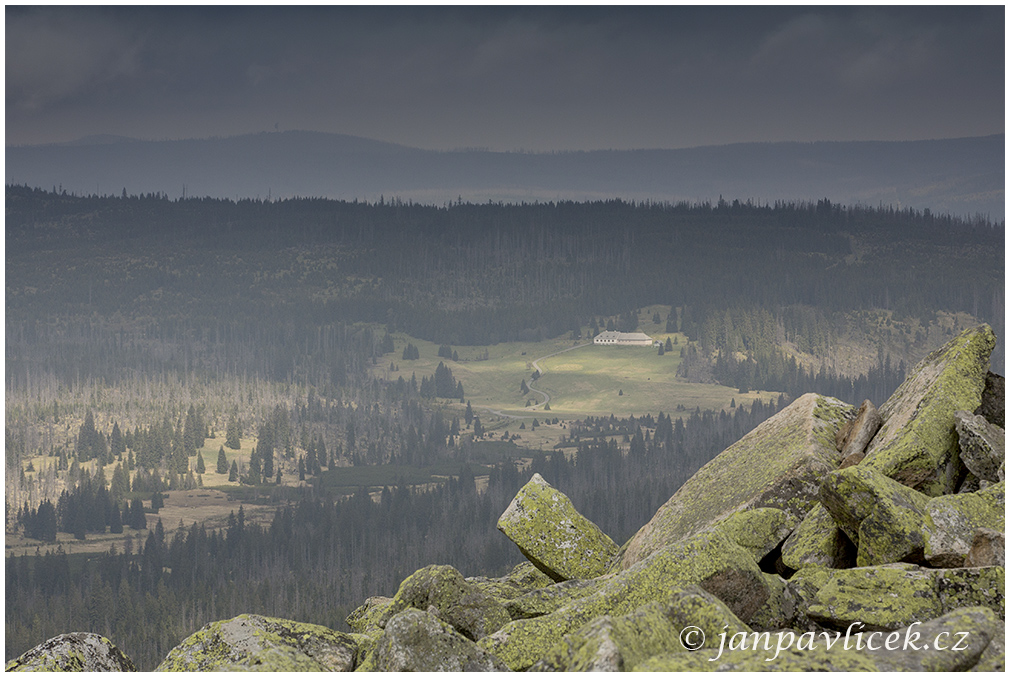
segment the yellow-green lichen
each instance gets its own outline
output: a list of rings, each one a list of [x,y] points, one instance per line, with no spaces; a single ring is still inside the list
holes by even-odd
[[[816,502],[817,491],[822,477],[838,466],[838,454],[834,444],[834,432],[853,411],[853,407],[838,400],[807,393],[721,453],[692,476],[656,514],[624,547],[620,557],[620,567],[627,568],[655,551],[684,537],[698,532],[740,510],[766,507],[781,509],[798,522]]]
[[[502,604],[476,586],[468,583],[456,569],[447,565],[433,565],[418,570],[402,582],[392,601],[386,608],[377,622],[379,627],[384,627],[390,618],[409,608],[425,611],[434,608],[440,619],[448,623],[465,636],[473,640],[479,639],[499,628],[511,619]]]
[[[851,544],[838,527],[831,515],[821,503],[817,503],[782,545],[782,559],[785,566],[795,570],[810,566],[825,566],[831,568],[840,568],[846,565],[850,558],[854,558],[854,553],[850,552]]]
[[[106,638],[93,633],[77,632],[63,634],[49,639],[6,664],[5,671],[99,672],[110,671],[120,672],[127,671],[136,671],[132,661]]]
[[[906,560],[921,561],[926,542],[933,528],[927,509],[928,497],[896,481],[873,469],[861,464],[830,473],[823,482],[820,491],[820,500],[839,526],[858,547],[856,566],[870,566]]]
[[[186,639],[171,651],[158,667],[157,671],[284,671],[353,670],[357,647],[355,637],[322,626],[281,619],[245,614],[232,619],[209,624]]]
[[[961,475],[954,413],[959,410],[974,411],[980,404],[991,351],[995,345],[995,336],[988,325],[981,325],[964,332],[922,360],[878,411],[885,422],[869,445],[865,459],[861,463],[930,496],[937,496],[955,491]]]
[[[533,666],[532,670],[567,671],[600,671],[629,670],[652,656],[675,651],[685,651],[680,634],[683,629],[691,626],[699,629],[707,635],[713,635],[728,628],[735,632],[749,630],[722,602],[694,585],[672,592],[667,600],[646,604],[625,615],[614,617],[607,615],[596,619],[565,637],[551,648],[544,657]]]
[[[593,523],[577,512],[568,497],[551,486],[538,474],[534,474],[528,483],[522,487],[497,523],[498,529],[517,545],[524,556],[539,569],[556,581],[580,578],[590,578],[603,574],[618,549],[617,545]]]
[[[816,622],[835,628],[846,629],[854,623],[860,623],[865,630],[892,630],[938,617],[944,612],[936,588],[935,573],[912,565],[885,565],[832,571],[830,580],[817,591],[814,600],[807,609],[807,615]]]
[[[364,603],[349,614],[345,621],[352,630],[363,633],[380,627],[378,623],[392,602],[392,598],[379,596],[367,598]]]
[[[775,549],[793,530],[797,525],[799,520],[794,516],[778,508],[764,507],[736,512],[718,523],[717,527],[735,542],[750,552],[756,561],[759,561],[766,555]]]
[[[481,640],[480,645],[499,656],[512,670],[527,669],[556,644],[563,636],[604,615],[622,615],[650,602],[664,599],[672,590],[695,584],[723,601],[732,612],[744,622],[765,604],[770,595],[765,578],[749,553],[716,529],[698,534],[660,550],[622,573],[607,578],[596,590],[547,615],[511,622],[492,635]]]

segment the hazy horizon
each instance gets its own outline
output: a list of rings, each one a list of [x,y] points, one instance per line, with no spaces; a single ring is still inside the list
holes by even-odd
[[[6,145],[64,143],[95,135],[118,135],[148,140],[202,139],[271,131],[301,130],[343,134],[430,150],[557,151],[687,148],[748,142],[889,141],[959,138],[1004,133],[1004,10],[999,7],[635,7],[10,7],[6,7]]]

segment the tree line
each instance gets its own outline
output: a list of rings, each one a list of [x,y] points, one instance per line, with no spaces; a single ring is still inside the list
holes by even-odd
[[[244,613],[261,613],[346,629],[342,619],[370,595],[392,595],[400,581],[419,567],[434,563],[452,564],[466,575],[501,576],[524,558],[494,525],[522,484],[536,471],[571,498],[576,507],[619,543],[629,538],[684,481],[707,461],[785,403],[755,401],[751,408],[740,406],[729,412],[694,412],[685,420],[664,415],[637,419],[591,418],[571,427],[568,443],[576,446],[574,455],[560,450],[537,456],[525,469],[508,460],[489,467],[486,489],[477,491],[474,477],[478,447],[461,446],[454,451],[459,474],[431,489],[387,485],[374,499],[364,487],[343,499],[318,488],[306,490],[296,503],[279,506],[269,527],[246,522],[243,508],[232,514],[225,529],[211,531],[198,524],[179,529],[168,539],[160,522],[146,533],[127,528],[122,546],[100,556],[66,555],[61,549],[32,557],[9,557],[6,566],[6,650],[8,660],[51,636],[72,630],[94,631],[107,636],[145,669],[151,670],[174,645],[206,623]]]

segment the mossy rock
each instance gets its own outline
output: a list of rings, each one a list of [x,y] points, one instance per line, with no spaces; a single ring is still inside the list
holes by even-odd
[[[693,653],[673,652],[646,660],[633,669],[645,671],[820,672],[866,672],[871,671],[944,672],[994,668],[1005,663],[1003,645],[1004,624],[989,609],[976,607],[960,609],[923,624],[889,631],[855,632],[812,630],[802,633],[786,631],[762,634],[753,633],[743,636],[730,633],[709,637],[705,649]]]
[[[555,584],[555,581],[538,569],[531,563],[527,561],[519,564],[506,576],[499,578],[475,577],[466,577],[466,582],[474,586],[504,604],[535,591]]]
[[[653,553],[685,537],[701,532],[736,512],[760,508],[775,508],[783,511],[797,522],[814,506],[822,477],[838,467],[839,458],[834,439],[836,430],[853,415],[855,408],[838,400],[807,393],[722,452],[693,475],[623,547],[620,557],[620,568],[628,568]]]
[[[932,527],[925,546],[925,558],[932,566],[945,567],[961,567],[971,548],[976,532],[981,529],[1005,533],[1005,482],[1000,482],[977,492],[942,496],[929,500],[927,510]]]
[[[790,534],[799,523],[798,518],[781,509],[767,507],[738,511],[717,524],[718,528],[740,546],[748,550],[758,562],[778,547]]]
[[[358,638],[323,626],[250,614],[244,614],[231,619],[209,623],[170,651],[156,671],[258,671],[281,672],[319,671],[349,671],[354,669],[358,650]]]
[[[973,411],[980,405],[991,351],[995,345],[995,337],[989,325],[981,325],[964,332],[922,360],[879,410],[885,422],[869,445],[866,456],[860,465],[870,467],[899,482],[932,497],[954,492],[965,474],[958,456],[958,441],[955,429],[955,412],[960,410]]]
[[[854,623],[861,623],[865,630],[892,630],[932,619],[942,615],[943,609],[935,586],[935,572],[909,564],[891,564],[835,571],[826,584],[819,588],[806,613],[809,618],[828,627],[846,629]]]
[[[696,586],[691,586],[672,594],[666,602],[654,602],[641,606],[629,614],[617,617],[603,616],[567,635],[529,670],[534,671],[619,671],[630,670],[643,661],[655,655],[677,651],[685,651],[680,634],[683,629],[690,626],[698,628],[706,634],[713,634],[730,627],[734,631],[748,631],[747,627],[720,601]]]
[[[828,575],[828,581],[816,580],[816,591],[805,612],[808,618],[827,627],[844,629],[855,623],[862,623],[865,630],[891,630],[934,619],[962,607],[985,606],[1002,619],[1005,615],[1005,584],[1003,567],[929,569],[910,564],[890,564],[879,566],[840,570],[821,569],[818,573]],[[803,593],[809,595],[809,588]]]
[[[905,632],[898,631],[901,642],[891,649],[885,647],[865,652],[877,662],[881,670],[916,672],[958,672],[967,670],[978,664],[994,638],[999,645],[1005,633],[1005,625],[990,608],[982,607],[967,607],[955,610],[935,619],[909,629]],[[906,637],[913,643],[907,649],[904,644]]]
[[[839,527],[832,516],[822,504],[818,503],[810,511],[803,520],[791,533],[782,546],[782,559],[785,566],[795,570],[811,566],[835,568],[846,568],[855,565],[856,550],[854,545]]]
[[[107,638],[93,633],[78,632],[62,634],[47,640],[6,664],[5,671],[102,672],[129,672],[137,671],[132,661]]]
[[[604,584],[604,579],[595,579],[585,580],[575,579],[536,589],[520,597],[505,602],[504,606],[512,620],[531,618],[542,616],[552,613],[597,590]]]
[[[379,621],[392,602],[392,598],[380,596],[366,598],[364,603],[349,614],[345,621],[354,632],[366,633],[374,629],[379,629]]]
[[[837,524],[857,547],[856,566],[870,566],[908,560],[922,561],[926,542],[933,529],[927,509],[928,497],[862,464],[833,472],[827,475],[820,489],[820,500]]]
[[[676,649],[677,637],[664,613],[664,604],[655,602],[644,606],[627,615],[616,617],[606,615],[596,619],[564,637],[530,668],[529,672],[596,672],[603,671],[612,672],[629,670],[644,658]]]
[[[1005,568],[1001,566],[990,566],[986,567],[936,569],[936,588],[944,613],[961,607],[976,606],[983,606],[990,609],[1001,619],[1005,619]]]
[[[555,581],[560,581],[578,578],[591,578],[602,575],[618,550],[617,545],[593,523],[580,514],[565,495],[554,488],[538,474],[534,474],[528,483],[523,486],[497,522],[497,528],[516,544],[529,561]]]
[[[385,632],[378,642],[375,650],[374,669],[380,671],[464,672],[487,671],[501,672],[507,668],[498,659],[484,651],[476,644],[456,631],[452,626],[437,619],[434,615],[411,608],[392,617],[387,623]]]
[[[710,530],[685,539],[659,551],[625,571],[603,578],[594,590],[549,614],[532,618],[513,621],[479,642],[484,648],[500,657],[513,670],[528,669],[566,635],[599,617],[624,615],[647,603],[664,599],[673,590],[695,584],[724,603],[743,623],[765,605],[771,595],[767,581],[751,555],[718,530]]]
[[[501,603],[478,587],[467,582],[457,569],[447,565],[431,565],[417,571],[402,582],[395,596],[383,612],[377,623],[379,627],[385,627],[389,619],[408,608],[413,608],[425,611],[433,609],[440,619],[448,623],[462,634],[472,640],[477,640],[493,632],[512,619]]]

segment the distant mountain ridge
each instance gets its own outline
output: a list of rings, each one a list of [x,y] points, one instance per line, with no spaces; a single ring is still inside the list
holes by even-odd
[[[888,205],[966,216],[980,214],[999,222],[1005,215],[1004,135],[902,142],[747,143],[668,150],[608,150],[549,153],[494,152],[481,150],[431,151],[347,135],[294,131],[191,140],[142,141],[104,134],[65,144],[7,147],[5,183],[63,189],[81,194],[161,192],[173,197],[185,195],[242,198],[322,197],[373,201],[385,196],[438,205],[456,200],[516,202],[611,199],[702,202],[722,199],[758,202],[831,200],[842,204]]]

